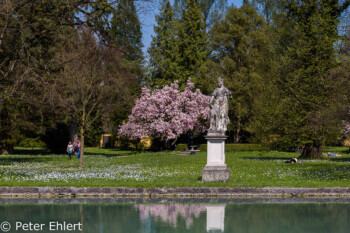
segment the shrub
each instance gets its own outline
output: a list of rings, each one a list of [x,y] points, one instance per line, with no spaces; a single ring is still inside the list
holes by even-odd
[[[176,150],[181,151],[185,150],[188,146],[186,145],[188,144],[179,144],[178,143],[177,148]]]
[[[21,141],[19,145],[19,146],[33,149],[34,148],[41,148],[46,147],[46,144],[42,141],[41,141],[39,137],[35,138],[26,138]]]
[[[225,147],[225,151],[231,152],[234,151],[264,151],[267,149],[262,146],[263,145],[257,144],[226,144]],[[200,146],[200,150],[203,151],[207,151],[207,144],[201,144]]]

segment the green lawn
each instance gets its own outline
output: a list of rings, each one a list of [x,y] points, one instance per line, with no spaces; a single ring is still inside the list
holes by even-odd
[[[287,164],[283,162],[299,154],[273,151],[265,152],[226,152],[226,161],[231,173],[229,183],[201,183],[201,176],[202,170],[206,163],[206,153],[202,152],[192,155],[176,156],[177,152],[141,153],[133,151],[122,151],[115,149],[86,148],[85,169],[79,169],[76,157],[69,160],[67,155],[47,155],[43,150],[28,150],[28,155],[23,155],[27,150],[17,148],[16,152],[20,154],[0,156],[0,186],[124,186],[147,187],[170,186],[234,186],[257,187],[271,186],[288,187],[323,187],[350,186],[350,155],[346,154],[348,147],[332,147],[324,149],[324,152],[335,152],[342,155],[342,157],[330,158],[319,160],[308,160],[294,164]]]

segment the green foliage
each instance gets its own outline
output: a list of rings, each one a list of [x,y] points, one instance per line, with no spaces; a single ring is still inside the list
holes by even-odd
[[[178,28],[178,38],[177,42],[178,48],[178,64],[180,69],[181,75],[179,78],[179,85],[185,85],[188,78],[192,78],[192,83],[193,81],[197,87],[200,82],[198,75],[199,69],[204,62],[206,61],[207,57],[207,50],[206,35],[204,31],[204,25],[202,21],[202,15],[201,17],[200,7],[197,0],[189,0],[186,6],[183,11],[181,20],[179,21]]]
[[[340,17],[349,6],[350,1],[324,0],[296,0],[284,1],[262,0],[246,0],[240,9],[230,8],[223,19],[221,15],[225,10],[226,0],[176,0],[175,5],[181,6],[174,12],[169,1],[164,0],[160,13],[156,19],[155,33],[150,49],[150,86],[163,85],[178,79],[183,86],[189,78],[207,95],[212,92],[218,76],[225,78],[225,85],[232,91],[233,99],[230,103],[230,114],[229,136],[233,142],[246,141],[259,143],[283,150],[294,151],[297,145],[308,143],[321,146],[325,143],[337,144],[340,137],[341,120],[347,120],[347,108],[350,102],[349,91],[349,32],[338,30]],[[116,6],[108,0],[82,0],[76,1],[56,0],[34,1],[7,0],[0,2],[0,152],[9,152],[24,138],[43,138],[50,148],[65,150],[68,137],[66,123],[74,118],[85,119],[77,124],[93,130],[87,130],[86,140],[95,143],[99,138],[100,131],[114,133],[130,113],[134,98],[138,95],[143,76],[142,33],[134,2],[130,0],[120,0]],[[105,119],[100,126],[102,115]],[[78,93],[84,96],[78,98]]]
[[[95,146],[95,147],[100,145],[101,136],[101,132],[103,132],[101,128],[102,122],[94,122],[91,127],[87,130],[84,136],[85,138],[85,144],[90,147]]]
[[[140,64],[143,58],[142,51],[143,44],[142,43],[142,35],[140,22],[136,12],[134,1],[130,0],[122,0],[117,2],[118,3],[111,22],[111,28],[110,32],[111,36],[114,41],[115,45],[120,49],[127,60]]]
[[[10,149],[17,143],[21,135],[25,135],[30,131],[37,135],[43,135],[46,129],[53,128],[59,120],[54,110],[57,108],[51,108],[56,100],[49,93],[51,88],[60,88],[54,85],[50,86],[53,78],[62,68],[62,64],[70,61],[64,60],[59,61],[54,59],[60,45],[71,40],[71,35],[82,25],[90,25],[101,39],[105,34],[106,18],[110,9],[110,4],[105,0],[92,1],[88,0],[76,1],[54,0],[36,1],[32,0],[26,1],[12,0],[10,1],[0,1],[0,26],[1,30],[0,41],[0,125],[0,131],[4,130],[5,132],[0,132],[0,152]]]
[[[175,20],[173,9],[169,1],[164,0],[161,7],[160,14],[156,16],[156,20],[157,24],[154,28],[156,34],[152,39],[151,46],[148,51],[150,55],[149,78],[148,83],[151,87],[167,85],[178,79],[180,87],[184,87],[190,77],[197,87],[201,87],[198,85],[202,82],[198,77],[199,69],[207,58],[207,50],[206,35],[204,30],[204,26],[198,2],[195,0],[189,0],[184,8],[180,19]]]
[[[263,17],[257,14],[254,8],[249,5],[245,5],[240,8],[229,8],[225,18],[215,25],[213,27],[210,32],[210,46],[212,60],[208,61],[201,69],[202,79],[207,81],[202,82],[204,87],[202,88],[207,88],[210,84],[214,82],[213,77],[223,76],[225,82],[225,86],[232,91],[233,100],[229,102],[229,117],[231,122],[228,128],[233,134],[235,143],[240,142],[244,131],[253,132],[251,125],[254,107],[256,103],[261,97],[261,93],[263,92],[266,75],[270,68],[271,58],[270,44],[271,42],[269,29],[266,25]]]
[[[141,24],[139,19],[137,13],[134,1],[130,0],[122,0],[118,2],[111,21],[110,34],[112,38],[112,42],[117,48],[117,50],[121,52],[120,66],[118,68],[117,74],[123,76],[124,82],[118,88],[122,89],[117,96],[118,101],[113,109],[108,110],[111,122],[113,126],[108,130],[115,132],[117,131],[124,120],[126,120],[131,111],[135,99],[140,92],[140,86],[144,77],[143,72],[144,58],[142,50],[143,45],[142,40]]]
[[[272,0],[246,0],[244,1],[245,3],[243,4],[251,4],[257,11],[260,15],[263,15],[267,24],[273,24],[273,19],[277,12],[280,1]]]
[[[46,144],[38,137],[36,138],[26,138],[22,140],[19,144],[19,146],[23,147],[32,148],[30,149],[37,148],[42,148],[46,147]]]
[[[176,150],[178,151],[182,151],[186,149],[187,147],[188,149],[188,145],[186,144],[177,144],[177,146]]]
[[[224,15],[227,5],[227,0],[198,0],[198,2],[203,20],[204,24],[204,31],[206,32]],[[188,2],[188,0],[175,0],[174,2],[175,10],[179,16],[180,15],[182,14],[182,10],[186,5]]]
[[[314,0],[310,1],[290,1],[284,5],[285,12],[279,15],[275,34],[279,40],[276,47],[278,66],[277,74],[274,78],[275,90],[278,94],[277,101],[270,112],[276,113],[275,118],[275,131],[280,137],[276,143],[278,149],[291,150],[299,144],[303,144],[311,142],[315,145],[322,145],[329,131],[338,126],[340,121],[336,118],[339,101],[337,91],[339,82],[335,79],[330,77],[330,71],[337,66],[337,61],[334,43],[338,40],[337,28],[339,13],[338,1],[331,0],[323,1]]]
[[[148,52],[150,56],[149,67],[150,76],[149,78],[148,85],[153,87],[156,86],[160,86],[168,85],[172,83],[179,78],[180,73],[177,62],[177,51],[176,30],[174,14],[171,4],[168,0],[163,0],[159,15],[156,16],[156,21],[157,25],[154,28],[155,36],[152,36],[152,41]]]
[[[225,144],[225,150],[226,152],[243,151],[266,151],[266,148],[260,144]],[[202,151],[206,152],[207,150],[207,144],[201,144],[200,147],[200,151]]]
[[[69,20],[73,13],[71,7],[64,4],[64,1],[20,1],[0,1],[0,26],[1,30],[0,43],[0,133],[0,154],[4,150],[10,150],[13,145],[17,143],[23,131],[36,131],[36,133],[43,133],[43,129],[46,125],[43,120],[44,117],[50,118],[46,108],[48,104],[43,104],[43,93],[38,81],[47,73],[51,73],[56,71],[56,66],[51,62],[54,55],[53,47],[58,44],[61,39],[61,33],[65,31],[68,26],[74,24]]]
[[[124,121],[128,120],[128,117],[131,113],[131,111],[134,99],[133,98],[137,96],[131,95],[127,96],[123,96],[120,104],[117,105],[110,115],[110,119],[112,123],[113,127],[113,132],[118,132],[119,128],[122,124]]]
[[[7,104],[0,107],[0,154],[7,154],[12,152],[13,151],[13,147],[18,141],[20,137],[20,133],[17,127],[19,120],[17,116],[17,109],[10,105],[11,104]]]

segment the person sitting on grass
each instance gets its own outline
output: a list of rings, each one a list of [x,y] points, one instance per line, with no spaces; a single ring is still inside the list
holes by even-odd
[[[68,154],[70,160],[71,158],[72,153],[73,155],[73,145],[70,140],[67,146],[67,152]]]
[[[291,160],[285,161],[285,163],[297,163],[297,158],[292,158]]]

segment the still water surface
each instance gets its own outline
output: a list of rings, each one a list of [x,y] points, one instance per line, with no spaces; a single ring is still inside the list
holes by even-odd
[[[0,224],[6,220],[11,226],[10,232],[73,232],[96,233],[183,233],[188,232],[192,233],[207,232],[244,233],[339,233],[350,232],[350,199],[298,199],[294,198],[288,199],[229,199],[4,199],[0,199]],[[77,224],[81,224],[83,230],[80,230]]]

